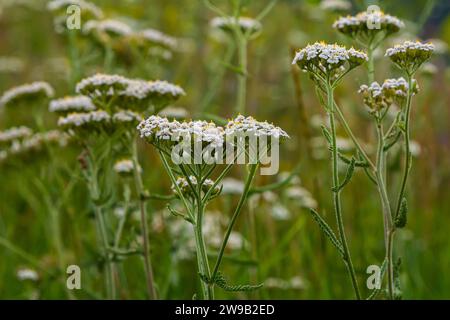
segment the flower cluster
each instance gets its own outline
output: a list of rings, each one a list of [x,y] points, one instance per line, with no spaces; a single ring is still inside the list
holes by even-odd
[[[203,142],[212,146],[221,146],[224,142],[224,129],[211,122],[201,121],[179,122],[175,120],[173,121],[157,116],[152,116],[141,122],[138,127],[141,137],[146,139],[150,143],[158,144],[171,141],[174,142],[190,137],[192,142]]]
[[[83,95],[87,96],[94,100],[94,99],[108,97],[123,91],[128,87],[129,81],[128,79],[122,76],[118,75],[96,74],[95,75],[88,77],[79,82],[76,86],[76,92]]]
[[[61,99],[57,99],[50,101],[49,107],[49,111],[60,114],[66,114],[72,112],[85,112],[94,111],[96,108],[94,104],[92,103],[91,99],[85,96],[69,96]]]
[[[407,97],[409,86],[406,80],[402,77],[397,79],[388,79],[381,85],[377,82],[373,82],[370,86],[364,85],[361,86],[358,92],[362,94],[364,98],[364,103],[372,110],[378,110],[389,107],[394,103],[397,102],[401,103]],[[418,87],[416,82],[414,79],[413,83],[412,92],[414,94],[418,92]]]
[[[33,131],[31,129],[27,127],[22,126],[20,127],[16,127],[0,132],[0,145],[8,144],[16,140],[21,140],[25,138],[27,138],[32,135]]]
[[[243,33],[247,34],[251,34],[259,32],[263,28],[260,22],[251,18],[247,17],[241,17],[237,18],[233,17],[216,17],[211,20],[210,25],[214,28],[218,28],[224,30],[224,31],[234,33],[234,28],[238,27]]]
[[[172,184],[171,188],[174,193],[178,194],[177,187],[178,187],[184,196],[192,196],[196,194],[198,190],[194,190],[191,188],[198,188],[198,182],[195,176],[189,176],[189,181],[183,177],[179,177],[176,181],[176,186]],[[215,185],[214,181],[210,179],[204,179],[202,186],[202,190],[205,194]],[[221,191],[221,188],[219,186],[215,186],[214,190],[211,193],[211,197],[218,195]]]
[[[380,32],[385,32],[385,36],[388,36],[399,31],[400,29],[404,27],[404,23],[396,17],[385,14],[379,10],[374,12],[362,12],[354,16],[341,17],[336,21],[334,22],[333,27],[342,33],[355,39],[357,39],[367,44],[374,39],[374,36]]]
[[[7,149],[2,151],[0,157],[2,161],[8,158],[13,157],[25,157],[31,154],[42,151],[47,146],[53,145],[60,147],[65,147],[69,141],[69,137],[65,134],[58,130],[48,131],[49,132],[36,133],[25,137],[21,137],[11,141],[10,145]]]
[[[0,98],[0,107],[4,107],[10,105],[14,103],[18,103],[22,100],[27,100],[45,97],[51,98],[54,94],[54,89],[46,82],[32,82],[34,83],[27,84],[12,88],[6,91]]]
[[[56,12],[66,15],[66,11],[69,6],[74,5],[78,6],[82,11],[83,13],[87,13],[97,18],[102,18],[103,14],[102,10],[94,4],[90,2],[83,0],[53,0],[47,3],[47,8],[49,11]]]
[[[320,8],[323,10],[330,11],[347,11],[351,9],[351,3],[345,0],[322,0],[320,4]]]
[[[123,177],[128,177],[132,175],[133,175],[134,169],[134,164],[132,160],[128,159],[124,159],[117,161],[114,165],[114,171],[118,174]],[[138,170],[141,171],[141,169],[139,166]]]
[[[264,136],[278,139],[281,138],[289,138],[288,134],[280,128],[266,122],[261,122],[257,121],[251,117],[245,117],[240,115],[234,119],[229,121],[225,128],[218,126],[212,122],[202,121],[179,122],[175,120],[173,121],[157,116],[152,116],[140,123],[138,127],[141,137],[146,139],[151,143],[155,143],[167,141],[179,141],[182,137],[191,136],[193,142],[203,142],[214,147],[222,146],[225,142],[225,138],[240,135],[247,136],[252,134],[258,137]]]
[[[143,119],[143,117],[139,114],[135,112],[128,110],[121,110],[113,114],[112,118],[113,122],[119,123],[132,126],[134,129]]]
[[[282,138],[289,138],[289,136],[284,130],[269,123],[267,121],[263,122],[256,121],[253,117],[247,117],[240,115],[227,123],[225,130],[225,134],[228,136],[235,135],[246,135],[253,134],[258,137],[264,136],[273,138],[277,139]]]
[[[111,118],[109,114],[105,111],[101,110],[96,111],[81,113],[72,113],[64,117],[60,117],[58,121],[58,126],[66,130],[83,129],[92,129],[96,130],[101,129],[105,129],[110,122]]]
[[[95,32],[99,35],[120,36],[128,36],[132,34],[134,30],[130,26],[125,23],[118,20],[109,19],[105,20],[96,21],[98,20],[91,20],[86,23],[83,28],[83,34],[89,34]]]
[[[175,38],[165,34],[161,31],[149,28],[139,31],[135,34],[135,38],[142,41],[142,44],[154,45],[163,47],[168,49],[175,50],[178,45],[178,40]]]
[[[365,53],[354,49],[355,48],[347,49],[346,47],[335,44],[328,44],[321,42],[317,42],[304,48],[297,52],[292,64],[296,64],[303,70],[309,72],[313,75],[318,76],[322,79],[335,78],[335,77],[364,63],[368,58]]]
[[[432,43],[426,43],[406,41],[403,44],[397,45],[392,48],[387,49],[385,56],[389,57],[398,67],[406,72],[411,75],[416,72],[419,67],[430,58],[433,53],[435,48]]]
[[[117,75],[98,74],[82,80],[76,87],[76,91],[81,94],[88,96],[94,101],[100,101],[104,104],[107,104],[113,100],[118,105],[122,108],[133,109],[141,111],[146,111],[151,104],[154,108],[153,111],[157,112],[169,104],[175,101],[185,94],[184,90],[178,86],[165,81],[155,80],[157,81],[148,81],[137,79],[130,79]]]

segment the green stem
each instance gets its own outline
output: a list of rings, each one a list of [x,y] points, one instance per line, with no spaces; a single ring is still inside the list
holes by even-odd
[[[199,267],[199,271],[209,279],[211,279],[211,273],[207,253],[206,247],[203,235],[203,224],[204,208],[203,203],[201,197],[201,189],[202,185],[198,184],[198,188],[196,197],[197,207],[197,216],[194,228],[195,228],[196,249]],[[212,283],[206,283],[202,279],[201,283],[203,294],[203,298],[206,300],[214,300],[214,291]]]
[[[81,66],[79,57],[79,53],[76,41],[76,31],[74,30],[67,30],[68,35],[69,51],[70,64],[71,64],[70,76],[69,83],[71,90],[74,90],[77,82],[80,78],[80,74],[82,74]]]
[[[214,76],[211,87],[207,91],[205,96],[200,104],[202,113],[206,112],[211,111],[211,105],[214,98],[217,93],[220,86],[223,80],[225,73],[227,67],[230,63],[236,48],[235,49],[235,44],[231,41],[229,41],[223,61],[223,66],[222,66],[214,71]]]
[[[106,227],[102,211],[100,207],[96,205],[95,208],[96,219],[97,221],[99,233],[101,240],[103,249],[104,257],[106,260],[106,280],[105,278],[106,283],[107,295],[108,299],[113,300],[115,299],[114,271],[114,266],[110,259],[110,255],[108,249],[109,245],[108,244],[108,239]]]
[[[388,266],[388,283],[389,295],[392,299],[393,278],[392,243],[392,215],[388,196],[384,179],[384,168],[385,164],[384,149],[385,142],[384,141],[383,126],[382,128],[381,119],[377,124],[378,147],[377,150],[377,168],[376,173],[377,185],[381,200],[382,204],[383,217],[384,227],[384,235],[386,254],[386,258]]]
[[[370,43],[367,49],[368,59],[367,65],[368,71],[368,77],[369,85],[375,81],[375,74],[374,61],[374,57],[373,55],[374,49]]]
[[[405,160],[403,176],[400,190],[397,202],[396,213],[396,217],[400,211],[401,203],[405,193],[406,185],[410,170],[411,164],[410,139],[410,117],[412,101],[412,77],[408,75],[408,84],[409,86],[406,106],[405,119],[404,139],[405,145],[405,154],[406,152]]]
[[[110,255],[108,250],[109,246],[107,231],[101,206],[96,203],[100,197],[100,189],[98,184],[97,175],[98,171],[95,157],[93,152],[90,151],[89,153],[91,157],[89,175],[88,179],[89,183],[90,196],[94,203],[96,219],[97,229],[100,239],[102,247],[102,251],[106,262],[106,274],[105,281],[107,294],[107,298],[111,300],[115,299],[114,265],[110,258]]]
[[[334,104],[334,110],[337,114],[339,118],[340,122],[344,128],[344,129],[351,139],[355,145],[355,146],[363,158],[370,166],[373,171],[377,170],[375,165],[371,160],[365,151],[352,131],[346,120],[344,115],[336,103],[335,101]]]
[[[248,173],[243,192],[236,209],[227,228],[226,233],[219,252],[212,275],[212,280],[216,277],[219,270],[220,265],[222,261],[223,257],[230,235],[238,217],[249,194],[250,188],[256,174],[257,168],[260,166],[257,164],[252,164]]]
[[[248,65],[247,58],[247,47],[248,41],[243,35],[239,35],[237,38],[238,51],[239,55],[240,73],[238,76],[238,88],[237,99],[236,112],[240,114],[245,114],[246,105],[247,85],[247,63]]]
[[[140,216],[142,232],[143,240],[143,250],[144,266],[146,274],[147,285],[148,295],[151,300],[155,300],[157,297],[156,290],[154,284],[154,278],[152,265],[150,251],[149,235],[147,225],[147,216],[146,203],[143,184],[141,174],[139,170],[140,169],[137,152],[137,144],[136,139],[133,139],[132,144],[132,156],[134,176],[136,191],[138,195],[139,199]]]
[[[339,234],[344,251],[344,256],[343,258],[351,279],[352,285],[354,289],[356,298],[361,300],[361,298],[355,272],[352,262],[351,257],[346,238],[341,208],[340,192],[339,188],[340,184],[338,172],[338,155],[337,142],[334,112],[335,109],[334,104],[333,90],[330,84],[327,84],[327,90],[329,114],[330,123],[332,138],[332,165],[333,187],[333,197],[334,204]]]

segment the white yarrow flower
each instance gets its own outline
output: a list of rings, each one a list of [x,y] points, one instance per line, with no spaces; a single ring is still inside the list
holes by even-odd
[[[23,97],[26,97],[36,95],[43,95],[50,98],[54,96],[54,89],[46,82],[32,82],[34,83],[26,84],[12,88],[6,91],[0,98],[0,107],[5,106],[18,100]]]
[[[16,127],[0,132],[0,144],[4,143],[8,143],[14,141],[14,140],[18,140],[26,138],[32,135],[33,131],[29,128],[22,126],[20,127]]]
[[[75,96],[71,97],[65,97],[61,99],[56,99],[51,101],[49,105],[49,111],[58,113],[77,112],[85,112],[92,111],[96,109],[95,105],[92,103],[91,99],[85,96]]]
[[[39,280],[39,276],[37,272],[34,270],[26,268],[22,268],[22,269],[17,270],[17,277],[20,281],[24,281],[28,280],[33,281],[35,282]]]

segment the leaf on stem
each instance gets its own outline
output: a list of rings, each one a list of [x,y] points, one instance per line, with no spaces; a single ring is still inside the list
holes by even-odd
[[[353,156],[350,161],[350,163],[347,169],[347,172],[344,181],[340,184],[342,185],[332,188],[333,193],[334,192],[338,192],[342,190],[350,181],[354,173],[355,168],[356,164],[356,160]]]
[[[399,228],[403,228],[405,227],[407,223],[407,219],[408,207],[406,198],[403,198],[397,215],[395,218],[395,227]]]
[[[310,209],[310,213],[311,213],[314,219],[318,224],[321,230],[322,230],[332,243],[338,250],[342,257],[343,255],[344,257],[344,250],[342,245],[331,228],[325,221],[314,209]]]
[[[219,287],[226,291],[231,292],[247,292],[257,290],[263,286],[263,284],[253,285],[229,285],[224,276],[219,272],[218,272],[214,280],[214,283]]]

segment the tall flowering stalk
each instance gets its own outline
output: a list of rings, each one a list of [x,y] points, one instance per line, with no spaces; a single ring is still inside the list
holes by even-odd
[[[393,249],[394,235],[397,228],[402,228],[406,225],[407,219],[407,201],[405,195],[407,181],[411,168],[411,163],[412,157],[410,143],[410,122],[412,102],[412,97],[418,91],[416,82],[413,78],[415,74],[422,64],[429,60],[434,50],[434,45],[430,43],[413,42],[407,41],[402,44],[386,50],[386,56],[399,68],[404,72],[407,78],[406,83],[402,86],[407,88],[406,97],[406,105],[400,112],[393,125],[398,127],[400,131],[404,141],[405,161],[400,189],[395,207],[393,217],[394,223],[389,233],[387,249],[388,267],[388,289],[390,298],[394,298],[394,275],[393,254]]]
[[[396,17],[386,14],[381,11],[376,11],[372,12],[361,12],[355,16],[340,17],[332,26],[339,32],[355,40],[361,47],[367,51],[368,59],[367,65],[369,82],[371,83],[375,81],[374,52],[385,39],[391,35],[397,32],[404,27],[404,23]]]
[[[411,159],[409,147],[409,122],[412,96],[417,92],[417,86],[413,77],[418,68],[430,57],[434,47],[430,44],[413,43],[408,41],[403,44],[390,49],[386,53],[406,74],[407,79],[386,79],[382,85],[375,81],[374,57],[373,53],[387,37],[397,32],[404,27],[404,23],[396,17],[379,12],[362,12],[354,16],[342,17],[335,22],[333,27],[343,34],[348,36],[368,50],[368,77],[369,85],[361,86],[360,93],[363,93],[365,103],[369,108],[375,122],[378,144],[376,155],[375,168],[372,168],[373,173],[368,175],[377,186],[380,196],[383,214],[386,256],[383,265],[381,278],[383,278],[387,265],[388,273],[388,292],[391,299],[395,297],[394,286],[393,238],[398,218],[406,213],[406,200],[404,194],[411,163]],[[386,183],[387,175],[387,157],[388,151],[404,134],[406,158],[404,171],[397,203],[394,209],[391,205]],[[392,104],[403,106],[406,102],[406,106],[396,116],[386,133],[383,128],[386,116]],[[339,112],[341,122],[357,147],[361,150],[360,145],[347,123],[343,114]],[[374,290],[374,295],[378,292]]]
[[[324,134],[330,145],[332,166],[333,196],[333,200],[338,230],[339,240],[331,229],[315,210],[311,210],[314,217],[319,223],[322,229],[331,240],[341,254],[348,271],[357,300],[361,298],[357,280],[346,238],[342,212],[341,197],[341,191],[350,180],[356,165],[368,165],[368,163],[357,162],[355,158],[351,159],[348,164],[348,170],[345,179],[341,182],[338,171],[338,164],[340,157],[340,153],[337,143],[335,116],[337,109],[334,99],[334,90],[346,74],[358,66],[367,61],[367,55],[352,48],[348,49],[342,46],[322,43],[315,43],[297,52],[292,64],[297,64],[300,68],[308,73],[317,86],[319,96],[329,118],[330,126],[329,130],[324,126],[322,127]]]
[[[137,154],[136,135],[134,128],[143,118],[144,114],[155,113],[185,93],[181,88],[164,81],[149,81],[128,79],[117,75],[110,75],[98,74],[78,82],[76,91],[83,96],[69,97],[53,101],[50,107],[53,111],[61,114],[58,124],[77,137],[85,148],[82,164],[85,170],[90,193],[95,209],[99,233],[102,243],[103,252],[107,265],[106,285],[109,298],[114,298],[115,294],[113,252],[110,239],[104,215],[114,191],[113,171],[104,170],[112,167],[116,157],[124,150],[130,153],[134,180],[139,203],[143,241],[143,257],[147,281],[148,294],[151,299],[156,299],[156,291],[151,261],[146,203],[148,195],[144,188]]]
[[[257,37],[260,33],[262,29],[261,21],[272,9],[278,0],[271,0],[258,15],[255,19],[241,16],[241,12],[245,4],[240,1],[233,2],[233,14],[229,15],[215,5],[209,0],[204,0],[205,5],[220,16],[215,18],[211,22],[211,26],[222,30],[228,34],[233,42],[238,54],[238,66],[234,69],[238,76],[238,82],[235,112],[241,114],[245,114],[247,91],[248,67],[248,49],[249,41]]]
[[[288,137],[284,131],[270,124],[258,122],[252,118],[240,116],[229,122],[225,128],[203,121],[179,122],[156,116],[151,116],[137,127],[142,137],[156,148],[172,183],[172,189],[184,205],[185,212],[180,212],[169,206],[170,212],[174,215],[182,218],[192,225],[196,243],[197,265],[198,271],[201,281],[202,297],[207,300],[214,299],[214,289],[216,285],[227,291],[248,291],[257,289],[262,285],[242,285],[230,286],[219,270],[226,247],[233,228],[247,198],[258,167],[262,159],[258,157],[255,161],[250,163],[243,193],[230,221],[216,261],[212,270],[207,253],[203,230],[203,224],[206,206],[221,193],[221,183],[242,153],[247,153],[248,145],[244,149],[236,147],[234,137],[239,134],[246,135],[253,134],[257,137],[265,136],[270,139],[278,139]],[[228,153],[224,156],[223,150],[233,148],[233,153]],[[218,171],[215,181],[210,178]],[[220,165],[226,163],[225,167]]]

